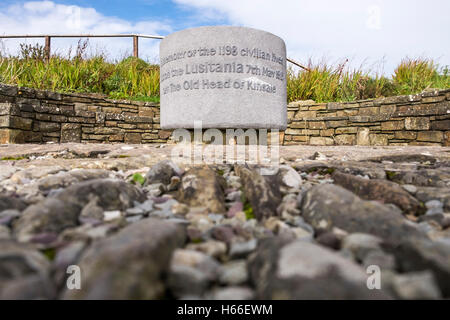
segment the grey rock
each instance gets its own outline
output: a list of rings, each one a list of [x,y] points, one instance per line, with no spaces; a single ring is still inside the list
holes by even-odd
[[[63,242],[82,241],[91,241],[104,238],[109,235],[114,233],[123,226],[123,220],[117,220],[109,223],[97,224],[84,224],[80,226],[73,228],[69,228],[62,231],[58,238]]]
[[[106,179],[94,179],[73,185],[67,188],[57,196],[57,198],[69,204],[80,207],[84,207],[92,198],[94,196],[98,196],[98,205],[106,211],[115,210],[121,210],[125,211],[128,208],[133,207],[135,201],[142,202],[146,200],[145,196],[142,191],[133,185],[122,180]]]
[[[194,243],[188,244],[186,248],[190,250],[194,250],[202,252],[212,257],[219,259],[223,257],[226,254],[227,250],[227,246],[224,242],[220,241],[213,240],[209,240],[201,243]]]
[[[216,280],[219,274],[219,264],[214,259],[207,255],[198,251],[182,249],[178,249],[173,254],[170,266],[169,277],[169,287],[173,295],[180,297],[188,295],[199,295],[203,294],[210,284]]]
[[[241,200],[241,195],[243,193],[239,190],[235,191],[233,191],[226,194],[226,200],[233,202],[237,202]]]
[[[173,254],[170,267],[173,268],[179,266],[185,266],[195,268],[202,271],[212,281],[216,279],[219,265],[214,259],[207,255],[199,251],[184,249],[177,249]]]
[[[388,270],[395,270],[397,266],[394,255],[385,253],[381,250],[370,250],[364,257],[362,261],[362,265],[366,268],[372,265],[375,265],[379,267],[382,271],[382,272]]]
[[[437,208],[443,208],[443,203],[441,201],[437,200],[430,200],[426,202],[425,205],[428,209]]]
[[[179,202],[173,199],[168,199],[167,201],[160,203],[154,204],[154,211],[151,212],[151,215],[163,218],[167,218],[173,216],[173,214],[172,207],[177,204]]]
[[[9,239],[11,238],[11,231],[7,226],[3,225],[0,224],[0,240]]]
[[[447,187],[446,183],[450,180],[450,172],[438,169],[420,169],[418,170],[403,170],[393,171],[393,174],[390,175],[390,180],[402,184],[412,184],[417,186],[430,187],[438,187],[443,188]]]
[[[238,286],[229,286],[231,287],[222,288],[214,290],[210,296],[211,300],[250,300],[254,298],[254,291],[248,287]]]
[[[224,219],[224,215],[220,214],[214,214],[212,213],[207,216],[216,224],[220,224],[220,222]]]
[[[423,213],[423,208],[418,200],[411,195],[396,183],[382,179],[366,179],[336,171],[332,176],[335,184],[339,185],[356,194],[366,200],[377,200],[396,205],[406,214],[418,215]]]
[[[285,186],[285,187],[294,189],[298,189],[301,187],[302,183],[302,179],[298,172],[290,166],[286,165],[280,165],[279,168],[277,175],[279,179],[281,185]]]
[[[339,250],[341,247],[341,242],[342,240],[338,235],[331,231],[326,231],[328,232],[323,232],[322,234],[318,235],[316,239],[317,243],[321,245],[329,248],[335,250]]]
[[[177,203],[172,205],[171,210],[175,215],[184,215],[188,213],[190,209],[186,204],[181,203]]]
[[[429,236],[432,240],[440,242],[449,244],[450,246],[450,228],[446,228],[445,230],[433,231],[428,234]]]
[[[235,175],[229,175],[226,177],[226,181],[229,187],[234,189],[239,190],[242,186],[240,177]]]
[[[33,275],[29,275],[23,277],[8,281],[1,285],[0,294],[0,299],[5,300],[41,300],[56,299],[57,291],[52,281],[48,276]]]
[[[65,188],[75,183],[95,179],[109,178],[110,172],[106,170],[96,169],[75,169],[67,172],[59,172],[53,175],[48,176],[40,179],[37,183],[40,190],[44,192],[47,192],[52,189]]]
[[[235,260],[225,264],[221,266],[219,280],[221,284],[226,285],[240,285],[245,283],[248,279],[247,265],[246,260]]]
[[[181,182],[181,178],[178,176],[172,176],[170,180],[170,184],[167,187],[168,191],[174,191],[178,189]]]
[[[0,285],[8,281],[13,280],[20,279],[31,275],[35,275],[43,278],[47,278],[50,268],[50,264],[45,256],[31,246],[7,240],[0,240]]]
[[[403,239],[402,242],[394,246],[386,246],[386,250],[392,253],[396,258],[396,262],[401,270],[408,272],[422,271],[427,269],[432,272],[441,290],[442,294],[446,297],[450,297],[450,245],[444,242],[432,241],[428,239],[418,238]]]
[[[99,199],[97,196],[93,196],[89,202],[84,206],[79,216],[79,221],[82,223],[88,223],[94,221],[99,222],[103,220],[104,216],[104,211],[98,204]]]
[[[423,163],[428,162],[432,164],[436,163],[436,158],[432,156],[424,154],[395,154],[393,155],[385,155],[368,159],[367,158],[368,161],[379,162],[387,161],[397,163]]]
[[[136,207],[130,208],[129,207],[126,211],[126,215],[128,216],[132,216],[141,215],[145,214],[145,212],[141,207],[137,206]]]
[[[320,152],[318,152],[316,151],[313,155],[308,158],[311,160],[327,160],[327,156],[324,154]]]
[[[35,167],[31,167],[24,170],[18,171],[12,175],[10,179],[16,183],[21,184],[28,182],[32,180],[40,179],[49,175],[58,173],[58,172],[66,170],[62,166],[39,166]]]
[[[443,228],[446,228],[445,223],[446,218],[444,214],[440,213],[436,213],[432,214],[426,214],[419,217],[418,222],[434,222],[438,224]]]
[[[67,268],[71,265],[76,265],[83,251],[87,246],[84,241],[74,241],[59,249],[56,254],[55,258],[51,265],[52,275],[53,278],[58,287],[61,288],[65,285],[67,277],[69,276],[67,273]]]
[[[369,234],[359,233],[352,233],[343,239],[342,244],[342,249],[351,251],[355,258],[360,261],[363,261],[370,252],[375,251],[381,251],[381,245],[383,241],[378,237]]]
[[[17,168],[13,166],[9,165],[0,165],[0,182],[9,178],[17,171]]]
[[[409,300],[414,299],[442,299],[441,293],[434,277],[432,273],[428,271],[423,271],[421,272],[415,272],[407,273],[395,276],[392,282],[393,289],[398,298],[403,299]]]
[[[303,241],[291,241],[279,237],[265,239],[261,241],[256,253],[249,258],[249,267],[250,279],[256,288],[257,298],[268,299],[381,299],[390,298],[381,290],[369,290],[366,285],[367,275],[364,270],[350,260],[344,258],[330,250],[315,244]]]
[[[6,226],[0,224],[0,240],[10,239],[11,237],[11,230]]]
[[[239,212],[243,211],[243,203],[239,201],[238,202],[234,202],[230,207],[227,212],[227,216],[228,218],[232,218]]]
[[[155,183],[153,184],[149,184],[143,188],[150,196],[154,197],[158,197],[164,193],[165,191],[166,193],[166,189],[163,183]]]
[[[179,190],[177,199],[181,202],[194,207],[200,206],[205,207],[211,212],[218,213],[226,213],[224,191],[226,184],[224,178],[218,175],[215,171],[210,168],[205,166],[206,167],[193,168],[184,173]]]
[[[222,241],[226,243],[230,243],[235,236],[235,235],[234,231],[232,227],[228,225],[221,225],[213,228],[211,233],[213,238],[217,240]]]
[[[296,195],[294,194],[287,194],[287,195],[283,197],[281,204],[278,206],[277,211],[278,215],[282,217],[284,219],[288,219],[292,217],[290,216],[296,216],[300,214],[300,211],[298,205],[298,200]]]
[[[0,212],[9,209],[15,209],[19,211],[20,211],[24,210],[27,206],[27,205],[24,201],[19,198],[13,196],[5,195],[0,195]]]
[[[417,191],[417,187],[413,185],[407,184],[401,186],[407,191],[412,194],[415,194]]]
[[[127,222],[132,223],[142,220],[144,217],[141,215],[133,215],[131,216],[127,216],[125,219]]]
[[[163,160],[152,166],[145,176],[146,180],[144,186],[157,183],[161,183],[168,186],[171,182],[171,178],[175,176],[181,176],[182,172],[180,168],[171,160]]]
[[[25,242],[31,240],[35,235],[43,233],[58,233],[67,228],[76,226],[82,209],[94,198],[96,198],[96,205],[106,211],[115,210],[125,210],[133,205],[134,201],[142,202],[145,198],[144,194],[134,186],[123,181],[108,179],[95,179],[72,185],[60,193],[54,198],[48,198],[41,202],[30,206],[26,209],[18,220],[14,222],[14,231],[19,241]]]
[[[440,225],[434,221],[430,220],[428,221],[423,221],[417,224],[417,226],[418,230],[419,230],[425,234],[428,234],[432,232],[436,231],[440,229]]]
[[[46,234],[50,233],[56,235],[63,230],[67,228],[74,227],[78,224],[78,216],[81,208],[54,198],[49,198],[34,205],[29,206],[23,213],[20,218],[13,223],[13,227],[14,233],[19,242],[25,242],[32,241],[33,238],[42,234]]]
[[[207,291],[211,283],[210,279],[201,271],[191,267],[185,266],[179,266],[171,269],[167,282],[168,287],[170,291],[173,296],[179,299],[192,299],[190,297],[195,300],[199,299],[202,294]]]
[[[154,208],[154,201],[152,200],[147,200],[137,205],[137,207],[143,210],[145,212],[143,213],[148,213],[152,211]]]
[[[418,192],[414,195],[418,198],[417,199],[425,203],[432,200],[437,200],[441,201],[444,205],[444,209],[445,211],[450,212],[450,188],[424,187],[418,187]]]
[[[236,173],[241,179],[243,185],[245,197],[247,198],[251,205],[255,215],[258,220],[262,220],[276,215],[278,206],[281,202],[281,197],[277,184],[271,184],[262,176],[257,171],[238,165],[234,167]],[[278,179],[274,176],[271,176],[271,179]]]
[[[430,200],[426,202],[425,205],[427,209],[426,213],[427,215],[440,214],[444,213],[444,208],[443,210],[444,205],[441,201],[437,200]]]
[[[303,218],[317,230],[331,230],[334,226],[351,233],[365,233],[374,235],[381,238],[386,242],[397,243],[403,239],[408,238],[427,238],[417,228],[413,226],[404,219],[400,211],[392,207],[387,206],[374,201],[366,201],[361,199],[349,191],[341,187],[329,184],[315,186],[307,191],[302,202],[302,212]]]
[[[18,210],[14,209],[6,209],[8,210],[1,211],[0,214],[0,225],[11,225],[12,221],[20,216],[20,212]]]
[[[185,242],[185,232],[179,225],[155,219],[148,218],[136,223],[129,225],[116,234],[96,242],[84,252],[79,262],[80,267],[84,275],[84,286],[79,290],[66,291],[62,296],[67,299],[150,299],[163,298],[165,287],[161,279],[162,275],[169,266],[171,256],[173,251]]]
[[[232,259],[244,258],[246,257],[257,248],[257,239],[252,239],[245,242],[240,242],[236,241],[231,243],[230,246],[230,250],[229,254]]]
[[[426,211],[426,215],[430,215],[443,214],[444,212],[444,211],[442,207],[433,207],[435,208],[431,208]]]

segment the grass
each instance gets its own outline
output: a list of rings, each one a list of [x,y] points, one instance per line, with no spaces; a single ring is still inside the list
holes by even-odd
[[[0,160],[3,161],[16,161],[26,159],[26,158],[21,156],[17,157],[12,157],[6,156],[8,157],[1,157]]]
[[[0,83],[12,84],[24,87],[29,87],[39,89],[44,89],[61,92],[98,93],[104,94],[113,99],[128,99],[157,102],[159,101],[159,66],[147,63],[141,59],[130,57],[114,63],[108,61],[105,55],[101,54],[89,57],[85,53],[88,44],[79,42],[75,55],[72,57],[70,51],[67,56],[53,55],[47,63],[45,59],[45,53],[42,46],[21,45],[19,56],[7,56],[0,54]]]
[[[414,59],[406,58],[397,66],[391,78],[377,74],[373,75],[370,70],[354,69],[352,70],[345,67],[347,60],[343,63],[333,67],[324,62],[314,64],[310,62],[308,65],[309,71],[302,70],[295,73],[292,69],[288,69],[287,87],[288,101],[305,100],[311,99],[317,102],[349,101],[399,95],[403,95],[419,93],[426,89],[446,89],[450,87],[450,75],[448,67],[441,68],[435,63],[431,59],[421,58]]]
[[[73,56],[70,51],[66,56],[54,55],[46,63],[43,46],[37,45],[22,45],[18,56],[8,56],[0,52],[0,83],[64,92],[95,93],[104,94],[113,99],[128,99],[142,101],[159,102],[159,66],[137,58],[129,57],[120,61],[110,62],[105,54],[87,55],[86,50],[89,43],[80,41]],[[426,89],[445,89],[450,87],[450,75],[448,67],[440,67],[432,59],[420,58],[413,59],[407,58],[400,62],[391,77],[371,73],[370,70],[350,69],[347,64],[348,60],[333,66],[323,61],[315,63],[309,61],[308,65],[309,71],[301,70],[295,71],[291,68],[287,70],[287,90],[288,102],[311,99],[317,102],[346,101],[419,93]]]

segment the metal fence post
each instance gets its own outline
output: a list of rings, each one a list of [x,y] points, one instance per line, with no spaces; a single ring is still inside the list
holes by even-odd
[[[45,58],[47,62],[49,62],[51,54],[51,37],[49,36],[45,36],[45,50],[44,48],[45,54]]]
[[[138,37],[139,36],[135,35],[133,37],[133,56],[137,58],[138,58],[139,54],[138,53]]]

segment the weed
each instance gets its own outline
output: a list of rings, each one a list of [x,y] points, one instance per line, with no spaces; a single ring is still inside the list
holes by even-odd
[[[6,156],[8,157],[4,157],[0,158],[0,160],[9,161],[14,161],[26,159],[26,158],[21,156],[17,157]]]
[[[141,174],[137,173],[134,173],[132,177],[132,181],[134,184],[139,183],[141,185],[143,185],[145,183],[145,179]]]

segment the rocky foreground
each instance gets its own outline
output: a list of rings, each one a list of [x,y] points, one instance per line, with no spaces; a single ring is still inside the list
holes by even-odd
[[[0,146],[0,298],[7,299],[352,299],[450,299],[450,148],[430,147],[386,148],[378,147],[281,147],[280,169],[275,175],[261,176],[257,166],[231,164],[194,166],[170,159],[170,146],[89,145],[88,144]],[[68,266],[79,266],[81,274],[81,290],[67,287]],[[380,288],[370,279],[376,266],[381,271]]]

